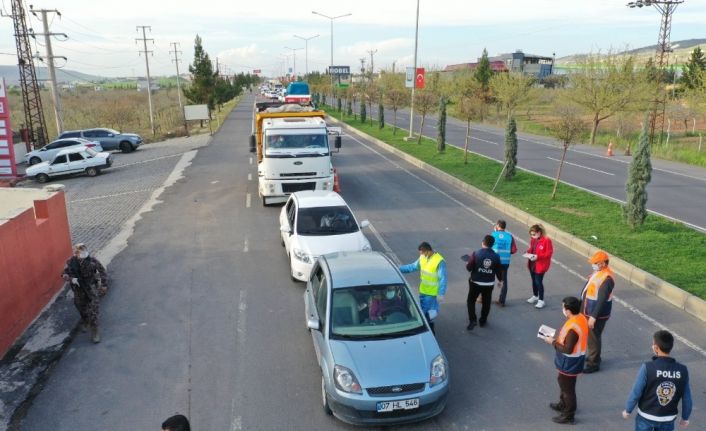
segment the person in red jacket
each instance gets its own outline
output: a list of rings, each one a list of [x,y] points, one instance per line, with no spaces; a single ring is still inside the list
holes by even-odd
[[[534,305],[538,309],[544,308],[545,304],[544,299],[544,290],[543,279],[550,266],[553,253],[553,247],[552,242],[545,234],[544,228],[540,224],[536,224],[530,227],[529,232],[531,238],[530,245],[525,255],[528,259],[528,267],[531,277],[533,296],[528,299],[527,302]]]

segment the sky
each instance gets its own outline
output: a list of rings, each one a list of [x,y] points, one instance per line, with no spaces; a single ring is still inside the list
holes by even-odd
[[[308,71],[325,71],[331,57],[331,20],[315,15],[312,11],[331,16],[352,14],[333,21],[333,63],[359,70],[364,58],[366,69],[370,67],[370,51],[374,51],[374,69],[400,69],[413,64],[415,33],[416,0],[359,0],[351,3],[313,0],[283,1],[204,0],[198,1],[114,0],[31,0],[34,9],[59,9],[61,17],[50,13],[50,32],[67,34],[68,40],[56,35],[52,43],[55,56],[65,56],[68,60],[56,59],[57,66],[98,76],[144,76],[146,68],[142,42],[135,41],[143,35],[135,26],[151,26],[147,34],[151,75],[172,75],[176,73],[172,43],[178,43],[180,72],[188,72],[188,66],[193,60],[194,40],[197,33],[212,60],[217,59],[223,73],[251,72],[260,68],[264,76],[276,76],[291,68],[298,75]],[[528,53],[560,57],[573,54],[635,48],[656,44],[661,16],[654,7],[628,9],[626,0],[419,0],[418,66],[430,68],[442,68],[450,64],[476,61],[485,47],[491,55],[521,50]],[[671,41],[706,37],[706,0],[687,0],[677,8],[673,19]],[[0,64],[17,65],[12,19],[0,17]],[[42,33],[41,20],[28,12],[28,25],[37,33]],[[40,56],[45,56],[44,39],[38,36],[32,47]],[[11,0],[1,0],[5,13],[9,13]],[[294,35],[305,38],[317,36],[306,43]]]

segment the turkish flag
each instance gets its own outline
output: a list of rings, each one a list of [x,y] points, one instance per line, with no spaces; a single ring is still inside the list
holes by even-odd
[[[423,68],[418,68],[416,69],[415,88],[419,89],[423,89],[425,86],[425,69]]]

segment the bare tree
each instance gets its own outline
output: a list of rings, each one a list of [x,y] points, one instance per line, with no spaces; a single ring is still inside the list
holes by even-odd
[[[399,89],[393,88],[385,92],[384,100],[388,107],[393,110],[393,135],[395,135],[397,128],[396,124],[397,112],[399,108],[406,106],[409,102],[409,95],[406,91]]]
[[[575,142],[585,130],[585,125],[580,115],[580,111],[578,107],[572,104],[562,103],[556,107],[556,111],[559,121],[554,130],[555,137],[561,141],[563,145],[563,152],[557,172],[551,197],[553,200],[556,194],[566,154],[571,143]]]
[[[432,111],[437,105],[438,100],[436,95],[429,91],[423,90],[415,93],[415,108],[422,117],[419,132],[417,143],[420,144],[422,136],[423,129],[426,117],[430,111]]]
[[[512,73],[507,73],[497,74],[491,77],[489,85],[493,95],[497,101],[499,106],[507,112],[508,121],[514,114],[515,109],[521,104],[528,100],[530,95],[530,91],[534,82],[534,78],[520,73]]]

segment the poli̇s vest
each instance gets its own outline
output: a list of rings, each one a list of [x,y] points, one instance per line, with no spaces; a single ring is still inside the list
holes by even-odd
[[[494,286],[496,275],[496,265],[500,262],[498,255],[490,249],[486,248],[483,248],[474,252],[475,258],[475,266],[472,271],[470,277],[474,283],[480,286]]]
[[[419,290],[420,294],[432,296],[437,296],[439,288],[439,278],[437,273],[438,265],[445,259],[438,253],[434,253],[431,257],[421,256],[419,261],[420,267],[420,285]]]
[[[566,321],[561,330],[557,339],[558,344],[563,344],[568,333],[572,330],[578,334],[578,341],[575,345],[573,351],[569,354],[556,352],[555,361],[555,365],[559,373],[571,376],[575,376],[583,372],[585,357],[587,348],[588,330],[589,332],[588,321],[584,315],[579,314]]]
[[[585,298],[582,307],[583,314],[590,316],[597,303],[599,288],[608,277],[612,278],[613,282],[615,282],[615,277],[613,272],[608,266],[600,271],[596,272],[592,274],[585,286],[582,294]],[[610,316],[612,309],[612,291],[598,317],[599,318],[607,318]]]
[[[513,238],[511,234],[505,231],[493,231],[491,235],[495,238],[495,242],[492,248],[500,257],[501,264],[505,265],[509,265],[511,260],[511,252],[512,240]]]
[[[678,416],[678,404],[683,394],[688,378],[688,369],[671,357],[654,357],[652,361],[645,364],[647,372],[647,383],[638,404],[638,414],[647,419],[660,422],[666,422],[673,421]]]

